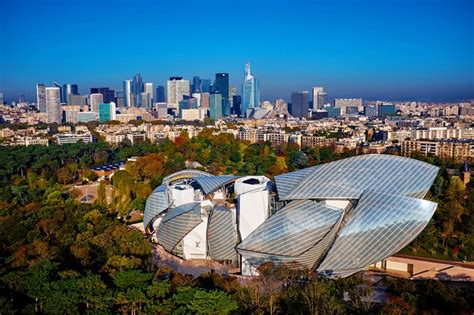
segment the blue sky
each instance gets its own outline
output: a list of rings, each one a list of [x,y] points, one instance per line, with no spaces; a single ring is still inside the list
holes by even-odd
[[[260,79],[262,99],[289,98],[292,90],[308,90],[313,86],[324,86],[331,97],[363,97],[367,99],[393,99],[454,100],[474,98],[474,0],[424,0],[418,1],[398,0],[269,1],[247,0],[231,1],[95,0],[41,0],[0,0],[0,89],[10,101],[23,92],[29,100],[34,100],[35,83],[79,83],[80,93],[88,93],[91,86],[108,86],[121,90],[122,80],[131,78],[136,73],[141,73],[144,80],[163,86],[169,76],[213,78],[215,72],[229,72],[232,84],[240,89],[245,62],[251,62],[253,71]]]

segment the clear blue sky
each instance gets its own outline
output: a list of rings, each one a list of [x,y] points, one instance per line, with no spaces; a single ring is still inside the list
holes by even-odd
[[[40,0],[0,0],[0,90],[8,100],[15,99],[23,92],[30,101],[35,99],[35,83],[79,83],[80,93],[88,93],[90,86],[108,86],[121,90],[123,80],[131,78],[135,73],[141,73],[144,80],[163,86],[169,76],[213,78],[215,72],[229,72],[232,84],[240,88],[245,63],[251,61],[254,74],[260,78],[262,99],[289,98],[291,90],[308,90],[313,86],[324,86],[331,97],[363,97],[367,99],[401,99],[452,100],[474,98],[474,0],[328,0],[324,1],[274,0],[165,1],[161,0]]]

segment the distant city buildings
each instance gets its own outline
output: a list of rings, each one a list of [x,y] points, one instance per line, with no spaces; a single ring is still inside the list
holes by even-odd
[[[293,92],[291,96],[291,105],[290,114],[294,117],[302,118],[303,117],[307,118],[308,117],[309,105],[308,95],[309,95],[308,91],[303,91],[299,92]]]
[[[99,109],[99,104],[106,102],[104,100],[104,99],[103,95],[99,93],[91,93],[89,96],[89,100],[90,110],[93,112],[98,113]]]
[[[178,109],[180,100],[182,101],[185,95],[190,96],[190,85],[189,80],[185,80],[181,77],[171,77],[167,82],[167,92],[168,104],[172,107]]]
[[[248,62],[245,66],[244,82],[242,88],[242,104],[241,113],[242,117],[247,117],[247,113],[249,109],[252,109],[260,106],[260,97],[259,80],[255,76],[251,74],[251,68]]]
[[[48,123],[61,123],[61,117],[62,119],[61,110],[61,93],[60,88],[56,87],[46,87],[45,90],[46,110],[48,121]]]
[[[46,88],[44,84],[37,84],[36,87],[36,101],[37,109],[41,112],[46,112]]]

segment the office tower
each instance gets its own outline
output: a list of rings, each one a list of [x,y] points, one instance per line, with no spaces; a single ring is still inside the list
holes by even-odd
[[[201,79],[200,81],[201,85],[202,93],[211,93],[211,80],[209,79]]]
[[[129,107],[133,106],[134,102],[133,101],[132,84],[132,80],[124,80],[123,82],[124,100],[124,105],[125,107]]]
[[[167,118],[167,104],[163,102],[158,102],[154,104],[157,115],[157,118]]]
[[[209,117],[214,120],[221,119],[222,117],[222,98],[221,94],[215,93],[214,94],[210,94],[210,112]]]
[[[153,104],[153,83],[147,82],[143,84],[144,91],[143,92],[147,94],[147,105],[142,105],[142,107],[151,108]]]
[[[4,98],[3,93],[0,93],[0,105],[3,105],[4,103]]]
[[[155,101],[159,103],[164,103],[165,101],[165,90],[163,86],[157,86],[156,89],[156,93],[155,97],[156,99]]]
[[[225,117],[230,115],[229,96],[229,77],[228,73],[216,73],[215,76],[214,89],[215,93],[217,93],[221,94],[222,100],[222,113]]]
[[[241,116],[241,96],[239,95],[234,95],[232,98],[232,108],[231,113],[238,116]]]
[[[19,104],[25,103],[26,101],[24,94],[20,94],[18,100]]]
[[[364,116],[368,117],[369,118],[373,118],[378,116],[378,109],[377,105],[367,105],[365,106],[364,107]]]
[[[201,93],[200,96],[200,107],[203,108],[209,108],[210,104],[210,94],[208,93]]]
[[[62,91],[61,100],[64,100],[65,103],[69,104],[68,100],[68,96],[73,93],[72,92],[71,84],[63,84]]]
[[[201,107],[201,93],[194,93],[193,92],[192,97],[196,99],[197,106],[198,108]]]
[[[102,103],[98,104],[98,110],[99,122],[102,123],[108,121],[117,119],[116,118],[116,104],[113,102],[109,103]]]
[[[37,84],[36,87],[36,95],[37,93],[36,103],[37,107],[40,112],[46,112],[46,102],[45,85],[43,84]]]
[[[99,108],[99,104],[104,103],[104,98],[102,94],[100,93],[94,93],[89,95],[89,104],[92,112],[98,113]]]
[[[151,107],[151,101],[150,94],[145,92],[141,92],[143,93],[140,93],[139,100],[140,107],[144,108],[148,108]]]
[[[190,85],[189,80],[185,80],[181,77],[171,77],[167,82],[167,88],[168,104],[174,108],[178,108],[179,101],[183,100],[183,95],[190,95]]]
[[[247,110],[254,108],[259,106],[260,100],[259,82],[257,78],[251,74],[250,64],[248,62],[245,67],[244,83],[242,87],[242,108],[241,113],[242,117],[247,117]]]
[[[46,103],[46,111],[47,115],[48,123],[61,123],[61,119],[62,115],[61,110],[61,91],[59,87],[45,87]]]
[[[86,97],[81,95],[69,95],[69,98],[68,105],[75,105],[84,106],[87,104],[86,99]]]
[[[53,83],[54,87],[55,87],[59,88],[60,92],[60,101],[61,103],[65,103],[66,101],[67,100],[63,98],[63,89],[62,85],[56,82]]]
[[[103,102],[106,103],[114,102],[115,100],[115,91],[107,87],[100,87],[98,88],[91,88],[90,91],[91,94],[95,94],[99,93],[103,95]]]
[[[76,84],[71,84],[71,94],[74,95],[79,95],[78,85]]]
[[[313,105],[312,109],[320,109],[322,108],[324,104],[321,104],[319,95],[323,93],[324,93],[324,91],[323,87],[313,87],[312,90],[312,97]]]
[[[192,90],[191,88],[192,93],[198,93],[202,92],[201,87],[201,81],[199,76],[195,76],[193,77]]]
[[[323,91],[323,92],[318,93],[318,107],[322,109],[328,102],[327,93]]]
[[[132,88],[132,93],[134,94],[135,100],[135,106],[137,107],[141,107],[141,105],[139,102],[140,95],[143,91],[143,83],[142,79],[141,74],[136,74],[133,79]]]
[[[384,117],[389,116],[395,116],[397,112],[396,111],[396,106],[390,103],[384,103],[378,106],[378,111],[379,115]]]
[[[299,92],[293,92],[291,96],[291,109],[290,114],[294,117],[308,117],[309,106],[308,95],[308,91],[303,91]]]
[[[334,102],[334,107],[340,108],[341,110],[341,115],[345,115],[347,110],[347,107],[358,107],[358,111],[363,111],[363,105],[362,98],[354,98],[352,99],[335,99]]]

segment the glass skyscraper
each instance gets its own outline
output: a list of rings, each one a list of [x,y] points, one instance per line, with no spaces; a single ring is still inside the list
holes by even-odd
[[[156,96],[156,102],[163,103],[161,102],[165,102],[165,90],[163,86],[157,86],[156,89],[156,93],[155,98]]]
[[[133,79],[132,90],[133,95],[134,93],[135,101],[134,99],[136,108],[141,106],[140,101],[140,95],[143,91],[143,81],[141,75],[142,74],[136,74]]]
[[[126,80],[123,82],[124,98],[124,105],[125,107],[129,107],[133,106],[133,100],[132,85],[132,81],[130,80]]]
[[[210,113],[209,115],[210,119],[216,120],[222,118],[222,98],[221,94],[210,94]]]
[[[222,100],[222,113],[225,117],[230,115],[229,96],[229,77],[228,73],[216,73],[215,77],[214,90],[217,93],[221,94]]]
[[[245,71],[244,82],[242,88],[242,108],[241,113],[244,118],[247,114],[247,109],[251,109],[259,106],[260,102],[260,97],[259,82],[257,78],[251,74],[250,65],[248,62],[245,66]]]

